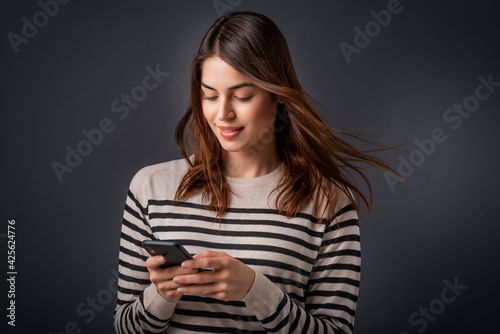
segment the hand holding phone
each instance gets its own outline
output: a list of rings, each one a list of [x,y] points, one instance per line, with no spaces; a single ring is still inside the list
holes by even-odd
[[[171,241],[161,240],[144,240],[141,245],[153,256],[161,255],[165,258],[165,262],[160,265],[150,257],[146,262],[150,276],[150,280],[156,287],[157,291],[163,299],[169,302],[177,302],[182,296],[182,292],[176,290],[181,286],[173,281],[173,277],[180,275],[184,275],[196,273],[196,270],[183,268],[179,267],[183,261],[193,258],[180,244]]]

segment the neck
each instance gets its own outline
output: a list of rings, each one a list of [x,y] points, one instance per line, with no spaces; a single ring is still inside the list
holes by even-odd
[[[223,174],[226,176],[236,178],[254,178],[268,174],[275,170],[282,162],[277,155],[276,151],[258,155],[253,154],[249,155],[241,152],[231,152],[223,151],[223,163],[224,161]]]

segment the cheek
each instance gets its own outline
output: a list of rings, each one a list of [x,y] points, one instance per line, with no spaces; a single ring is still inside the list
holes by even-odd
[[[272,106],[266,105],[262,105],[258,108],[260,109],[255,110],[254,117],[254,122],[259,125],[260,128],[265,128],[267,129],[274,125],[275,114],[272,108]]]
[[[202,109],[204,117],[209,121],[210,125],[216,113],[215,109],[209,105],[205,104],[207,103],[202,103]]]

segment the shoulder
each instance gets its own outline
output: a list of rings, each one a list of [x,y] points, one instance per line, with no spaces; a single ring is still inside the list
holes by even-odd
[[[306,207],[312,213],[314,217],[321,217],[325,218],[324,213],[329,217],[334,217],[334,223],[340,220],[351,219],[357,216],[356,206],[354,202],[355,198],[353,191],[348,188],[342,188],[335,184],[331,183],[328,188],[315,189],[314,195]]]
[[[130,186],[130,191],[138,194],[143,192],[147,189],[151,190],[155,189],[177,189],[178,183],[189,167],[188,162],[184,159],[177,159],[143,167],[133,176]]]

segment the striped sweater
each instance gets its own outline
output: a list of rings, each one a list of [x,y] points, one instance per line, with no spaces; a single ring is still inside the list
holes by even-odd
[[[126,202],[120,240],[118,293],[114,317],[115,331],[121,333],[352,333],[360,279],[360,239],[357,214],[344,195],[336,206],[337,218],[331,226],[316,223],[312,214],[313,202],[304,206],[296,217],[289,219],[274,208],[276,192],[271,194],[283,174],[284,164],[267,175],[248,179],[225,177],[231,189],[229,210],[220,224],[215,213],[204,208],[201,193],[192,196],[186,201],[173,205],[173,199],[181,178],[189,166],[183,158],[143,168],[132,179]],[[226,302],[198,295],[185,295],[176,303],[164,301],[150,281],[145,262],[149,255],[141,246],[141,241],[148,239],[170,240],[180,242],[192,255],[206,250],[223,251],[254,269],[256,274],[252,287],[242,300]]]

